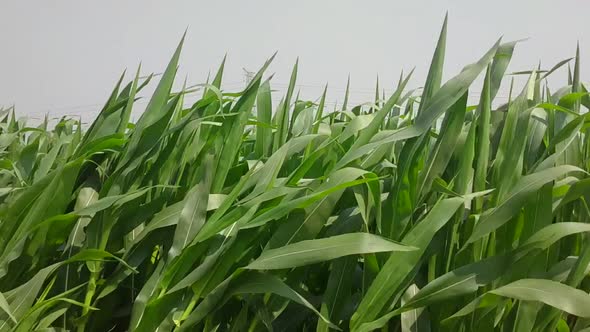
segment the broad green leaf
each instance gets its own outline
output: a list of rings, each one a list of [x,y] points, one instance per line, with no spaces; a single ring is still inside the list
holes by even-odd
[[[414,309],[401,314],[401,332],[430,332],[431,328],[429,318],[426,309]],[[407,289],[402,297],[402,305],[413,297],[419,290],[417,286],[414,284]]]
[[[590,295],[583,291],[554,281],[542,279],[522,279],[493,290],[489,292],[498,295],[521,300],[542,302],[558,309],[577,316],[586,318],[590,317]]]
[[[189,244],[198,233],[205,223],[209,194],[213,177],[213,172],[212,168],[213,162],[213,156],[209,154],[200,169],[201,178],[198,184],[191,189],[185,198],[182,209],[178,217],[178,223],[175,232],[172,246],[168,254],[170,260],[179,255],[182,250]]]
[[[124,154],[122,159],[119,163],[120,167],[130,162],[132,158],[137,157],[136,151],[141,149],[142,140],[144,131],[161,120],[164,115],[161,109],[166,105],[177,69],[181,51],[184,41],[185,36],[183,35],[175,51],[162,76],[162,77],[142,115],[136,124],[134,132],[130,137]]]
[[[431,151],[428,159],[425,164],[425,168],[420,173],[420,178],[416,192],[421,195],[430,190],[432,183],[436,177],[440,176],[446,167],[450,160],[463,125],[467,100],[467,92],[462,98],[457,101],[448,111],[445,116],[437,141]]]
[[[0,309],[1,309],[9,316],[12,321],[12,322],[17,323],[17,321],[13,314],[9,304],[8,303],[6,299],[2,293],[0,293]]]
[[[332,214],[333,210],[343,194],[344,188],[323,197],[320,200],[305,208],[305,217],[287,221],[279,228],[278,228],[269,242],[269,247],[274,248],[290,244],[291,243],[315,238],[320,232],[325,225],[328,219]],[[374,178],[371,173],[361,169],[348,167],[334,172],[328,176],[327,180],[318,187],[316,191],[320,192],[331,188],[338,185],[353,181],[362,177],[369,180]]]
[[[351,233],[321,239],[302,241],[274,249],[266,250],[253,262],[246,267],[252,269],[264,270],[289,268],[317,263],[330,260],[349,255],[363,254],[379,252],[400,251],[410,251],[418,249],[416,248],[402,245],[386,239],[367,233]]]
[[[578,167],[563,165],[547,169],[524,176],[515,184],[512,190],[506,196],[503,201],[499,203],[496,207],[488,210],[482,215],[479,221],[476,225],[471,236],[466,243],[472,243],[487,234],[495,230],[507,222],[520,211],[527,199],[546,183],[553,181],[569,172],[577,172],[581,171]]]
[[[478,107],[479,112],[476,133],[477,131],[476,148],[476,162],[474,174],[473,187],[473,191],[481,191],[485,189],[490,155],[490,130],[491,106],[491,68],[489,65],[484,80],[481,98]],[[483,203],[481,199],[476,199],[476,211],[480,211],[483,207]]]
[[[479,61],[467,67],[459,74],[444,84],[432,97],[428,106],[420,114],[416,119],[414,125],[408,126],[401,129],[392,131],[388,136],[380,140],[371,142],[355,149],[351,149],[338,163],[336,167],[343,166],[356,159],[368,153],[377,147],[383,144],[402,140],[418,136],[427,131],[434,121],[460,98],[479,74],[480,72],[484,70],[493,57],[500,45],[498,41]]]
[[[376,180],[375,178],[368,178],[366,179],[362,179],[350,181],[334,185],[321,191],[295,199],[282,202],[278,205],[262,213],[243,226],[243,228],[249,228],[258,227],[265,224],[270,221],[278,219],[284,216],[294,209],[304,208],[333,193],[346,188]]]
[[[272,121],[272,110],[271,93],[270,82],[267,80],[260,86],[256,100],[256,109],[258,121],[265,124],[271,125]],[[270,128],[258,127],[256,130],[256,152],[259,157],[267,157],[269,156],[272,143],[272,132]]]
[[[360,303],[356,311],[353,315],[350,324],[351,330],[356,330],[364,323],[372,321],[384,310],[386,305],[389,304],[392,297],[400,295],[401,289],[403,282],[414,269],[419,260],[437,231],[442,228],[455,212],[458,207],[464,202],[463,198],[450,198],[448,199],[439,201],[432,209],[425,218],[418,223],[402,240],[402,244],[419,248],[419,250],[402,252],[391,255],[378,274]]]

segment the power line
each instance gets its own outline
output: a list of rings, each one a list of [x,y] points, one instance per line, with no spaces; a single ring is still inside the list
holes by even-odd
[[[72,114],[78,115],[99,113],[105,103],[96,102],[98,103],[49,107],[44,110],[30,112],[26,115],[31,116],[45,114],[61,115],[60,116]],[[357,96],[357,98],[349,100],[349,104],[358,105],[364,103],[373,101],[375,89],[353,89],[349,92],[351,96]],[[252,79],[254,73],[245,70],[245,80],[241,82],[235,81],[226,82],[222,84],[222,91],[224,86],[236,86],[240,85],[241,90],[245,83]],[[308,84],[295,84],[295,87],[302,88],[312,88],[323,89],[324,85]],[[273,82],[272,86],[285,89],[290,85],[287,83]],[[148,97],[135,102],[135,106],[149,103]],[[481,92],[474,91],[469,93],[469,97],[480,98]],[[509,96],[500,94],[495,97],[495,100],[508,100]],[[337,88],[328,88],[328,92],[333,91],[345,92],[345,89]],[[326,101],[326,105],[337,105],[339,101]],[[275,93],[273,100],[279,100],[282,98]],[[367,98],[362,100],[358,100],[358,96],[367,96]],[[198,97],[193,100],[198,100]],[[190,100],[193,98],[186,98]]]

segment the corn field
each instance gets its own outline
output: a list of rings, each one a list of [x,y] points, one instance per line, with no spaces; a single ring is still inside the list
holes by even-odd
[[[445,19],[425,82],[418,90],[408,87],[412,72],[401,75],[393,93],[387,99],[377,86],[374,100],[361,105],[348,105],[348,88],[340,109],[326,110],[326,91],[314,101],[299,100],[296,94],[297,63],[293,69],[289,87],[278,105],[273,105],[272,80],[265,72],[273,58],[265,62],[242,92],[223,90],[224,59],[215,76],[205,84],[173,89],[184,36],[161,77],[142,76],[141,68],[129,79],[122,75],[97,118],[88,126],[66,116],[50,127],[48,119],[35,128],[16,118],[14,109],[3,109],[0,120],[0,331],[374,331],[509,331],[513,332],[590,331],[590,206],[590,116],[590,97],[580,78],[580,53],[549,68],[509,74],[507,69],[517,42],[496,42],[481,57],[443,84],[442,78],[447,30]],[[142,116],[133,124],[129,118],[140,92],[151,83],[156,87]],[[548,87],[547,78],[556,71],[568,71],[568,81],[560,88]],[[529,77],[523,91],[514,91],[511,81],[515,74]],[[501,86],[511,90],[508,103],[496,106],[495,98]],[[482,94],[473,105],[468,100],[469,92]],[[483,78],[483,85],[476,90],[473,81]],[[200,96],[193,104],[184,100],[188,96]]]

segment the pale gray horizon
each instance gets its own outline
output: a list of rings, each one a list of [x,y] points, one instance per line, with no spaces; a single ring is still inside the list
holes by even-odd
[[[0,43],[2,50],[0,65],[0,106],[15,105],[18,114],[34,118],[48,113],[52,116],[67,114],[90,119],[97,114],[123,69],[127,69],[129,80],[141,61],[143,74],[162,72],[186,28],[187,38],[183,49],[177,81],[180,85],[186,76],[188,84],[203,83],[209,72],[214,72],[226,52],[228,57],[223,86],[227,91],[240,90],[244,80],[243,67],[254,72],[274,51],[279,53],[267,73],[274,73],[272,87],[279,90],[286,88],[293,64],[299,57],[299,72],[297,83],[304,99],[317,99],[325,83],[329,84],[328,97],[331,105],[342,101],[347,77],[351,76],[351,103],[373,101],[376,76],[379,75],[380,85],[389,91],[396,83],[401,70],[408,71],[416,67],[410,86],[418,87],[423,84],[445,13],[449,15],[448,35],[444,74],[445,79],[452,77],[464,66],[476,60],[502,35],[504,41],[530,38],[517,46],[509,71],[531,70],[541,63],[545,69],[566,58],[574,56],[578,40],[582,54],[582,79],[589,77],[590,71],[584,60],[590,48],[590,33],[586,24],[590,5],[588,1],[508,0],[490,1],[457,0],[437,1],[338,1],[334,0],[285,2],[281,1],[108,1],[93,2],[66,0],[56,1],[17,1],[1,0]],[[561,69],[550,81],[555,89],[565,84],[566,70]],[[503,89],[497,98],[507,98]]]

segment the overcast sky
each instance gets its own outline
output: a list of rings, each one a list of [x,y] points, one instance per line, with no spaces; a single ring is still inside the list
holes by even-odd
[[[533,69],[540,60],[545,68],[575,54],[576,41],[580,42],[583,60],[590,50],[589,0],[503,0],[485,1],[463,0],[382,1],[322,0],[275,1],[196,1],[103,0],[99,1],[55,0],[50,1],[0,0],[0,105],[15,105],[18,113],[35,117],[44,114],[80,114],[86,117],[96,114],[121,72],[126,68],[133,73],[141,60],[144,73],[162,72],[184,30],[189,29],[181,60],[178,82],[187,77],[189,83],[203,83],[209,71],[214,71],[226,52],[228,56],[224,86],[228,91],[242,88],[244,77],[242,68],[254,71],[275,51],[279,52],[268,73],[274,73],[273,88],[285,89],[295,59],[300,58],[298,83],[303,97],[314,99],[320,94],[322,84],[329,83],[329,99],[332,103],[343,99],[346,77],[351,75],[352,102],[372,101],[377,73],[383,87],[392,88],[403,68],[406,72],[416,65],[416,71],[410,86],[422,86],[445,12],[449,12],[449,31],[444,75],[448,78],[458,73],[463,66],[476,60],[502,35],[506,41],[524,38],[531,39],[518,45],[509,71]],[[590,64],[582,61],[582,79],[590,78]],[[566,72],[556,74],[555,79],[563,80]]]

